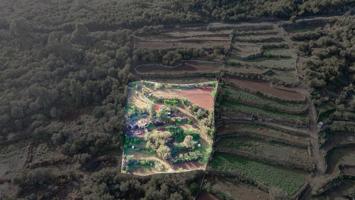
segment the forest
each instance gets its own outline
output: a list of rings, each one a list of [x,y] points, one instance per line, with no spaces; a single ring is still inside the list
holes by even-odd
[[[163,65],[176,66],[187,60],[204,59],[208,61],[225,62],[224,56],[232,56],[234,52],[224,47],[165,49],[135,49],[136,35],[160,34],[160,29],[180,28],[184,26],[197,26],[216,22],[229,24],[285,21],[284,29],[289,32],[300,61],[297,67],[299,75],[311,92],[310,97],[318,114],[318,121],[325,125],[320,134],[320,145],[331,152],[337,151],[337,144],[332,144],[341,137],[354,136],[355,130],[355,36],[355,0],[272,0],[146,0],[61,0],[16,0],[12,1],[0,0],[0,199],[144,199],[165,200],[194,199],[205,191],[214,191],[209,180],[215,179],[215,170],[158,175],[142,177],[119,173],[124,142],[124,118],[129,82],[140,80],[143,76],[136,73],[136,66],[149,63],[159,63]],[[237,99],[217,102],[217,108],[231,116],[227,111],[243,113],[243,118],[261,118],[265,115],[275,116],[271,122],[292,125],[295,118],[300,126],[307,126],[310,120],[304,114],[305,110],[287,110],[287,106],[306,107],[304,101],[292,102],[245,90]],[[336,20],[318,28],[302,31],[293,31],[297,21],[305,18],[330,17],[335,16]],[[209,69],[198,74],[199,78],[214,76],[220,77],[261,77],[250,73],[240,75],[241,71],[225,72],[211,75]],[[268,199],[282,199],[285,195],[277,189],[262,189]],[[278,77],[264,79],[275,83],[296,84],[291,81]],[[176,76],[171,72],[156,74],[158,78],[169,79]],[[242,106],[235,104],[243,101],[243,94],[255,99],[252,103],[245,101]],[[278,76],[287,70],[263,70],[263,74],[274,73]],[[225,37],[236,43],[236,32],[230,31]],[[354,176],[341,175],[343,179],[354,185]],[[266,105],[256,102],[262,97],[272,104]],[[284,127],[273,127],[278,134],[285,132]],[[216,160],[227,161],[219,151]],[[287,119],[280,114],[285,110],[291,113]],[[300,168],[308,170],[310,164],[305,162]],[[278,142],[287,143],[287,138],[278,138]],[[266,56],[260,59],[282,59]],[[235,65],[245,64],[249,61],[239,61]],[[243,182],[254,182],[238,177]],[[218,199],[229,199],[224,194]],[[256,108],[250,108],[250,104],[257,104]],[[253,35],[255,31],[251,30],[247,34]],[[188,79],[188,75],[178,75]],[[328,193],[319,192],[320,196]],[[254,109],[262,109],[266,112],[259,111]],[[212,161],[212,167],[217,163]],[[291,188],[284,189],[293,192]],[[258,116],[250,113],[257,112]]]

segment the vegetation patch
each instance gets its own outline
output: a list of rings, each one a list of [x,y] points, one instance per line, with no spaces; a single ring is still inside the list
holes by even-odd
[[[288,114],[283,112],[269,111],[265,110],[255,107],[247,105],[240,104],[239,102],[227,101],[227,100],[223,102],[223,106],[226,110],[227,111],[236,111],[240,113],[250,114],[251,115],[257,117],[279,121],[284,121],[288,123],[294,123],[298,125],[306,125],[309,123],[309,119],[307,115],[298,115]]]
[[[294,114],[300,113],[299,114],[303,113],[307,110],[307,106],[306,102],[300,103],[290,102],[279,100],[280,99],[271,98],[264,96],[259,93],[254,94],[247,91],[236,89],[230,86],[226,86],[226,87],[223,94],[225,99],[229,99],[238,102],[243,103],[249,105],[253,105],[260,108],[267,110],[279,112],[284,112]]]
[[[217,82],[215,81],[201,83],[183,84],[175,84],[144,81],[137,81],[129,84],[128,101],[126,107],[126,122],[124,146],[122,165],[121,169],[123,173],[130,173],[138,175],[146,175],[158,173],[164,173],[179,172],[195,170],[205,170],[212,148],[214,129],[214,105],[217,88]]]
[[[297,171],[287,170],[286,169],[269,165],[254,161],[244,158],[223,153],[216,153],[211,163],[211,168],[219,171],[232,172],[237,172],[246,177],[266,186],[279,188],[286,192],[289,196],[293,194],[304,184],[305,178],[305,174]]]
[[[306,149],[303,149],[282,144],[277,142],[254,139],[247,136],[243,136],[243,137],[223,138],[219,140],[216,146],[216,151],[229,153],[233,154],[240,155],[270,163],[271,164],[280,164],[284,166],[291,166],[296,168],[303,169],[307,170],[312,169],[312,163]]]

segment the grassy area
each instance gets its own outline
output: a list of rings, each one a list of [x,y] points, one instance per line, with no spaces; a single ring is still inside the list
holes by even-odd
[[[296,63],[296,59],[292,58],[270,58],[265,56],[263,57],[248,60],[246,61],[242,60],[237,57],[230,57],[227,62],[228,63],[236,63],[242,65],[253,65],[260,66],[266,69],[279,70],[295,70]]]
[[[272,35],[249,35],[245,36],[237,36],[234,40],[237,42],[255,43],[262,43],[279,42],[283,42],[284,40],[284,39],[278,36]]]
[[[211,163],[211,167],[216,170],[221,171],[238,172],[247,177],[268,186],[278,187],[286,192],[290,195],[294,194],[304,183],[305,179],[305,174],[295,171],[288,170],[278,167],[273,166],[250,160],[240,157],[222,153],[216,153]]]
[[[282,101],[282,99],[278,100],[273,99],[263,96],[255,94],[250,93],[246,91],[233,89],[232,87],[228,86],[224,90],[228,100],[230,97],[235,100],[244,102],[246,101],[250,101],[254,103],[259,107],[262,107],[266,109],[273,110],[301,110],[305,107],[305,103],[299,103]]]
[[[226,100],[222,102],[222,105],[228,109],[226,110],[233,110],[233,112],[238,112],[254,114],[254,115],[259,116],[281,120],[293,121],[297,122],[308,123],[308,119],[309,120],[307,115],[295,115],[282,112],[268,111],[258,108],[245,105],[239,103],[232,100]]]
[[[265,50],[264,54],[269,55],[278,56],[282,56],[295,57],[296,55],[296,54],[293,49],[280,48],[278,49],[269,49]]]
[[[258,124],[244,123],[246,124],[240,123],[239,122],[237,126],[233,125],[233,126],[237,133],[238,132],[255,132],[261,129],[265,132],[269,132],[273,134],[274,135],[287,134],[289,133],[267,126]]]
[[[238,125],[233,125],[230,127],[226,127],[226,131],[222,134],[217,134],[217,136],[222,135],[225,133],[246,133],[252,137],[255,135],[267,135],[272,137],[273,138],[277,138],[281,141],[289,141],[293,144],[300,144],[307,145],[307,140],[305,137],[301,136],[297,136],[297,133],[288,131],[284,131],[279,129],[268,126],[258,124],[244,123],[246,124],[238,123]],[[285,143],[288,144],[290,143]]]
[[[305,162],[309,160],[309,157],[306,149],[300,149],[287,145],[276,142],[271,141],[267,141],[253,138],[245,137],[231,137],[233,138],[227,137],[229,138],[223,138],[217,142],[217,149],[223,149],[229,152],[246,152],[266,158],[270,158],[271,159],[288,161],[294,163]]]
[[[242,139],[244,140],[240,140],[240,138],[223,138],[218,142],[217,147],[230,148],[232,148],[236,150],[241,150],[255,153],[257,152],[257,148],[255,148],[261,144],[256,142],[257,141],[248,140]]]

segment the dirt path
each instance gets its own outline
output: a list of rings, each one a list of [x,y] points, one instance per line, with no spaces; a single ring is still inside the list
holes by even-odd
[[[302,94],[306,97],[309,104],[309,109],[310,127],[309,127],[311,139],[311,148],[312,156],[314,159],[317,169],[317,174],[324,174],[326,171],[327,166],[326,165],[325,156],[325,152],[320,149],[320,145],[319,136],[320,129],[318,127],[318,115],[315,107],[312,101],[310,96],[310,92],[306,89],[304,89],[308,87],[306,87],[303,82],[302,85],[298,88],[294,88],[293,90],[298,92]],[[296,49],[294,42],[290,39],[289,35],[284,28],[283,29],[279,23],[278,27],[280,31],[284,37],[289,46],[295,49]],[[302,74],[298,68],[300,60],[298,55],[297,60],[295,68],[298,75]]]
[[[313,104],[311,105],[310,106],[310,117],[311,121],[310,125],[311,141],[311,147],[312,155],[314,159],[317,168],[317,172],[320,174],[324,174],[326,171],[327,165],[326,167],[325,155],[324,151],[320,149],[319,132],[320,131],[317,125],[317,113],[315,108]]]
[[[327,168],[325,157],[326,152],[322,149],[321,150],[320,145],[319,134],[320,130],[318,126],[318,114],[314,105],[311,99],[310,92],[303,88],[297,88],[295,90],[305,95],[309,104],[310,128],[311,140],[311,144],[312,156],[313,156],[316,163],[317,171],[319,174],[323,174],[326,172]]]
[[[203,126],[200,125],[202,124],[200,124],[198,119],[188,111],[187,110],[180,107],[178,107],[178,110],[184,114],[191,118],[198,124],[198,128],[199,130],[203,130]],[[200,134],[201,138],[205,141],[210,144],[211,142],[212,144],[212,140],[209,137],[205,131],[201,131]]]
[[[134,158],[140,160],[146,160],[155,161],[161,163],[168,171],[166,172],[174,172],[173,168],[172,167],[168,162],[161,159],[157,157],[153,156],[145,156],[140,154],[136,154],[135,156],[134,154]]]

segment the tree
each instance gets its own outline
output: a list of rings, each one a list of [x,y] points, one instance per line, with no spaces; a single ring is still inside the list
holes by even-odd
[[[168,65],[175,65],[182,60],[183,57],[182,56],[180,53],[173,51],[169,51],[168,53],[163,56],[162,63]]]
[[[166,160],[170,158],[171,156],[171,151],[169,147],[165,145],[161,144],[157,150],[157,155],[161,158]]]
[[[13,36],[18,37],[24,37],[29,36],[32,30],[31,26],[27,20],[25,18],[21,17],[16,19],[15,19],[10,22],[10,32]]]
[[[89,32],[86,26],[82,24],[76,24],[75,29],[72,33],[71,36],[71,41],[75,43],[84,44],[84,45],[87,44],[89,39],[88,34]]]
[[[194,143],[193,138],[191,135],[187,135],[184,139],[183,144],[186,148],[190,148],[193,149],[195,145],[195,141]]]

